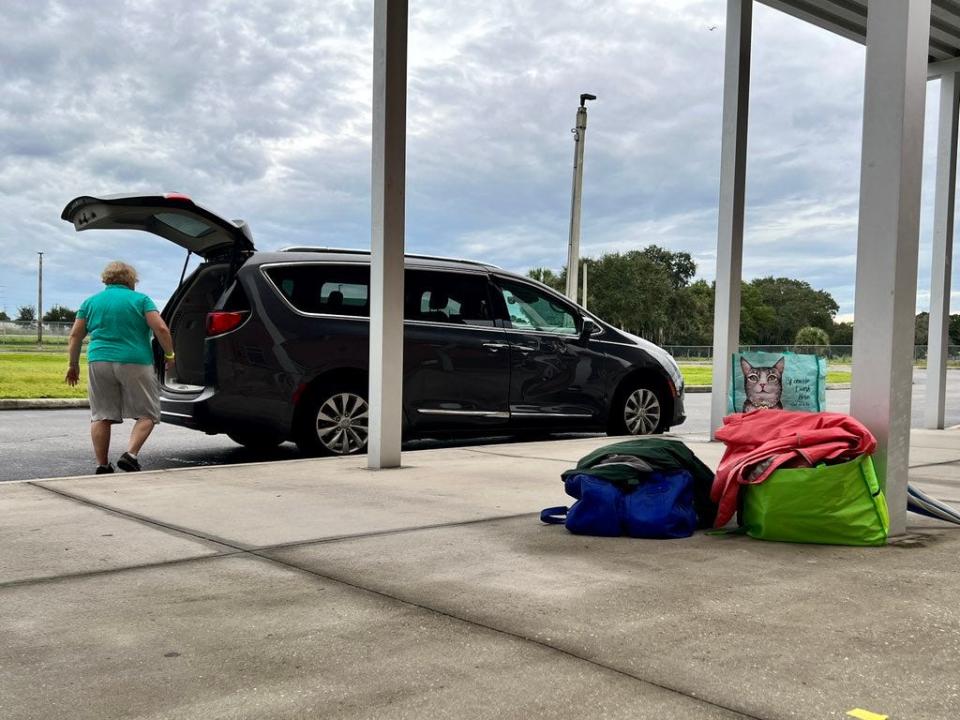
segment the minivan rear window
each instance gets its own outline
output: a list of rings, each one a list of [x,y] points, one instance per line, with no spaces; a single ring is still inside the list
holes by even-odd
[[[213,227],[192,217],[174,213],[157,213],[154,217],[156,220],[192,238],[199,238],[214,232]]]
[[[264,272],[277,289],[297,310],[307,313],[369,317],[369,268],[365,266],[310,264],[303,264],[265,268]]]

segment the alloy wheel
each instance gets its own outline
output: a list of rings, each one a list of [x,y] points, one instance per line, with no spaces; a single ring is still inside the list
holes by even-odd
[[[659,425],[661,417],[661,408],[660,401],[652,390],[645,388],[638,388],[629,395],[624,406],[624,420],[627,430],[634,435],[644,435],[654,433]]]
[[[348,455],[366,448],[368,437],[368,404],[364,398],[354,393],[345,392],[332,395],[319,408],[316,420],[316,430],[318,439],[329,452],[339,455]]]

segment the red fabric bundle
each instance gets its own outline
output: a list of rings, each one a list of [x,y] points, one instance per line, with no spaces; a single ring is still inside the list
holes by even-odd
[[[775,470],[781,467],[813,466],[823,461],[853,459],[858,456],[872,453],[876,446],[876,439],[860,422],[846,414],[797,412],[767,409],[744,414],[733,414],[723,418],[724,426],[717,431],[716,438],[727,445],[712,486],[711,497],[719,506],[714,527],[723,527],[735,515],[740,484],[760,484]]]

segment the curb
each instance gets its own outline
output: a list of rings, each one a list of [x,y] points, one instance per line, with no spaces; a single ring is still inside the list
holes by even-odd
[[[86,398],[69,398],[65,399],[47,398],[39,398],[37,399],[0,399],[0,410],[46,409],[65,409],[88,408],[90,404]]]

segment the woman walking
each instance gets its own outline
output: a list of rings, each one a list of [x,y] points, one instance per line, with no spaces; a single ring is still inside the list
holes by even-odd
[[[96,474],[113,473],[114,469],[108,458],[112,425],[122,423],[124,418],[135,419],[127,450],[117,459],[117,467],[128,472],[141,470],[138,453],[160,419],[158,379],[154,371],[151,332],[164,351],[168,372],[174,368],[174,353],[171,333],[150,297],[133,290],[138,280],[136,270],[128,264],[114,261],[108,264],[100,277],[106,289],[82,302],[69,336],[69,367],[64,381],[74,387],[79,381],[79,360],[83,338],[89,333],[88,360],[88,394],[91,412],[91,436],[97,465]]]

